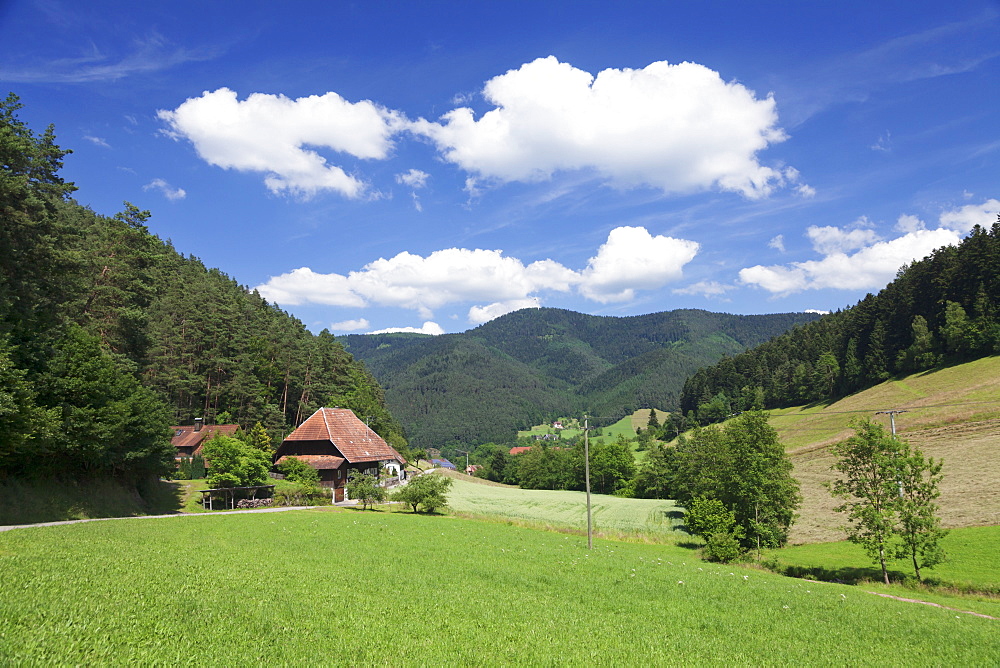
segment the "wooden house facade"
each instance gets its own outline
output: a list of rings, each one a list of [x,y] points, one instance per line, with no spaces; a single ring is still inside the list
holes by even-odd
[[[320,408],[282,441],[275,454],[275,466],[287,457],[295,457],[304,461],[318,471],[321,485],[333,489],[335,502],[346,500],[346,484],[351,471],[356,470],[382,475],[385,468],[391,470],[394,476],[400,476],[406,463],[405,459],[362,421],[350,409],[332,408]]]

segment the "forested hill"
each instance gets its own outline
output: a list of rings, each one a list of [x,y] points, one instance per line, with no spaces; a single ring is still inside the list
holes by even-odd
[[[702,422],[718,420],[736,411],[759,407],[773,408],[842,397],[881,382],[899,373],[911,373],[1000,353],[1000,221],[987,230],[978,225],[959,245],[939,248],[929,256],[902,269],[895,280],[876,295],[868,295],[856,305],[788,333],[751,350],[700,370],[686,382],[681,401],[684,412],[695,411]]]
[[[677,409],[683,380],[697,369],[765,341],[795,326],[813,321],[819,316],[801,313],[752,316],[729,315],[696,310],[681,310],[629,317],[597,317],[559,309],[544,308],[519,310],[463,333],[435,337],[413,334],[350,335],[341,338],[349,352],[364,362],[385,389],[388,406],[405,427],[412,444],[422,448],[512,440],[516,431],[552,418],[587,411],[594,415],[618,417],[642,407]]]
[[[58,176],[66,151],[57,146],[52,128],[38,136],[17,119],[18,99],[12,95],[0,103],[0,476],[111,474],[134,478],[163,472],[174,463],[168,424],[189,424],[196,415],[210,422],[236,422],[249,428],[259,421],[275,436],[281,436],[321,405],[348,407],[369,418],[373,428],[395,445],[402,445],[402,430],[385,408],[382,390],[360,362],[355,361],[328,331],[314,337],[303,324],[193,256],[185,256],[147,230],[149,213],[130,205],[113,217],[99,215],[69,198],[75,187]]]

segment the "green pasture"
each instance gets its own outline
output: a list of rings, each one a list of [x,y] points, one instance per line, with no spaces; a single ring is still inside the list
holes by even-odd
[[[336,509],[109,521],[8,531],[0,536],[0,662],[9,665],[755,665],[996,665],[1000,660],[997,621],[873,596],[843,585],[805,582],[757,571],[706,564],[679,546],[597,541],[589,552],[582,537],[448,517]]]
[[[862,583],[864,587],[900,595],[939,602],[951,606],[965,606],[990,615],[1000,617],[1000,560],[995,552],[1000,541],[1000,525],[952,529],[941,543],[948,557],[947,561],[932,568],[921,570],[926,586],[922,587],[914,583],[911,563],[906,559],[889,562],[890,576],[897,581],[908,580],[908,587],[896,585],[889,587],[879,584],[881,573],[869,560],[860,546],[846,541],[800,545],[773,551],[767,557],[777,571],[804,577]]]
[[[452,476],[456,481],[448,494],[448,507],[455,513],[586,531],[586,494],[582,492],[555,490],[530,490],[506,486],[488,485],[460,476]],[[641,533],[660,536],[667,534],[687,538],[687,534],[676,531],[675,527],[683,523],[682,512],[672,501],[625,498],[593,494],[591,500],[593,524],[596,531],[607,533]]]

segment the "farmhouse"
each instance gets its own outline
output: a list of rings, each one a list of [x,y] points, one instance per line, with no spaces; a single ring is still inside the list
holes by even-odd
[[[170,427],[174,433],[170,443],[176,447],[175,460],[201,455],[204,442],[219,434],[232,437],[240,427],[236,424],[214,425],[204,425],[202,418],[195,418],[195,425],[177,426]]]
[[[406,463],[405,459],[362,421],[350,409],[330,408],[320,408],[282,441],[275,454],[275,465],[287,457],[295,457],[303,460],[318,471],[321,485],[334,489],[334,501],[343,501],[346,497],[346,483],[352,469],[380,475],[383,469],[388,469],[398,477]]]

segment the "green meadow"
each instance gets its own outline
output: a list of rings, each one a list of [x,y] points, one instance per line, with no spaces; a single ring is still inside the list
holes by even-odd
[[[596,541],[592,552],[580,536],[443,516],[334,509],[109,521],[7,531],[0,535],[0,662],[5,664],[166,665],[761,665],[996,665],[1000,660],[997,621],[873,596],[848,586],[795,580],[764,572],[702,563],[691,550],[672,545]]]

